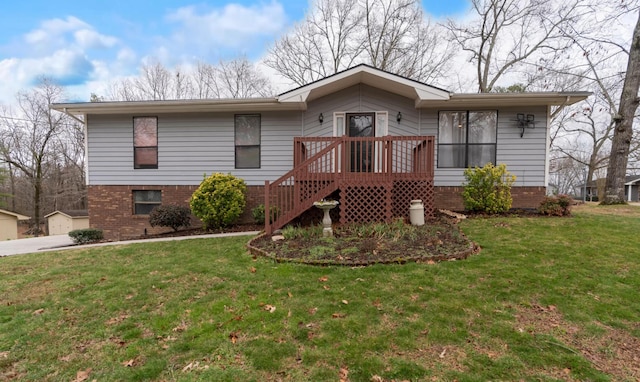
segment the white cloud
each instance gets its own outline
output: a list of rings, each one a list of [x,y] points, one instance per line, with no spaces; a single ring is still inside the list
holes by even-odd
[[[116,45],[119,40],[115,37],[103,35],[99,33],[92,29],[82,29],[74,32],[75,40],[81,48],[86,49],[95,49],[110,48]]]
[[[175,52],[189,52],[193,55],[217,55],[222,51],[234,50],[234,56],[241,52],[260,53],[254,50],[262,49],[265,42],[271,41],[286,27],[287,17],[285,10],[278,1],[248,6],[232,3],[220,8],[212,9],[204,9],[191,6],[181,8],[167,16],[168,21],[176,24],[177,28],[168,40],[163,42],[164,48],[175,54]]]
[[[0,61],[0,81],[3,85],[0,95],[0,102],[8,104],[14,101],[15,95],[18,91],[29,88],[34,85],[38,78],[43,76],[51,78],[62,85],[74,85],[83,83],[94,74],[94,64],[89,61],[85,55],[81,52],[63,49],[59,50],[48,56],[33,58],[13,58],[5,59]]]
[[[118,43],[118,39],[112,36],[104,35],[99,33],[89,24],[73,16],[69,16],[64,19],[57,18],[44,21],[40,24],[39,28],[31,31],[24,36],[25,42],[37,52],[48,52],[65,47],[71,46],[82,49],[97,49],[110,48],[114,46]]]

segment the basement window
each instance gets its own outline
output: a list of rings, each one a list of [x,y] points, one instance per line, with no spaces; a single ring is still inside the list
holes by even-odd
[[[161,205],[161,199],[162,195],[160,190],[133,190],[133,205],[134,215],[149,215],[154,208]]]

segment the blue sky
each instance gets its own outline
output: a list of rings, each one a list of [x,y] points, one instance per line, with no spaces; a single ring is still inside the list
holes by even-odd
[[[67,87],[73,98],[86,100],[91,92],[102,93],[108,81],[136,74],[141,63],[151,58],[159,60],[167,66],[205,61],[213,63],[243,55],[252,60],[260,59],[270,44],[281,36],[296,22],[303,18],[309,4],[301,0],[227,0],[201,1],[169,0],[136,0],[82,1],[21,0],[17,1],[2,1],[0,12],[0,104],[11,104],[17,91],[27,89],[41,76],[51,77]],[[469,0],[422,0],[425,12],[435,19],[465,14]]]

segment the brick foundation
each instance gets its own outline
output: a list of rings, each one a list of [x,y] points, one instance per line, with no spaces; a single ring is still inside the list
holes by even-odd
[[[162,194],[162,204],[174,204],[188,207],[191,196],[198,186],[88,186],[88,211],[90,218],[90,227],[102,229],[105,239],[116,240],[135,238],[148,234],[154,234],[172,231],[172,229],[163,227],[150,227],[148,215],[134,215],[132,191],[137,190],[160,190]],[[244,212],[239,221],[241,223],[254,223],[251,210],[264,201],[264,186],[248,186],[246,197],[247,204]],[[191,221],[193,227],[201,227],[201,221],[193,215]]]
[[[150,227],[148,215],[133,215],[132,190],[162,190],[162,203],[189,206],[189,199],[198,186],[88,186],[88,208],[91,228],[98,228],[103,230],[105,239],[116,240],[139,237],[145,234],[153,234],[171,231],[171,228],[157,227]],[[512,187],[513,208],[537,208],[545,196],[545,187]],[[460,211],[464,210],[463,202],[461,197],[462,187],[438,187],[434,187],[435,195],[434,199],[436,208]],[[246,196],[246,208],[239,220],[240,223],[254,223],[251,210],[257,206],[264,203],[264,186],[248,186]],[[192,227],[202,226],[200,220],[192,216]]]
[[[437,186],[434,188],[435,194],[434,200],[436,209],[445,209],[457,211],[464,211],[464,205],[462,195],[463,187],[459,186]],[[511,192],[513,201],[512,208],[536,208],[539,206],[546,194],[546,187],[512,187]]]

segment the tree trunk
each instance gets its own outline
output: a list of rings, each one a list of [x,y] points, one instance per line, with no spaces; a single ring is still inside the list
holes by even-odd
[[[622,204],[627,203],[624,196],[625,186],[624,186],[629,153],[633,132],[633,121],[635,113],[639,103],[638,92],[640,85],[640,14],[633,32],[632,44],[630,48],[627,69],[618,112],[614,117],[615,126],[610,158],[607,173],[604,200],[600,203],[605,204]]]

